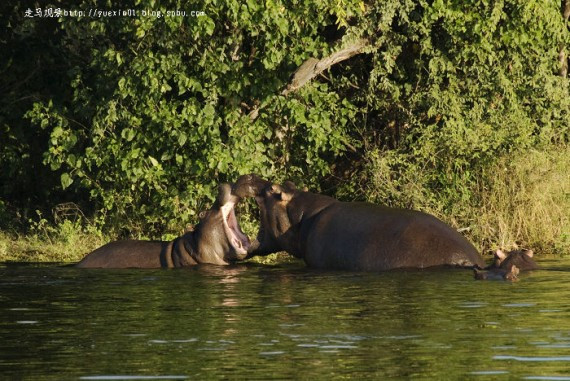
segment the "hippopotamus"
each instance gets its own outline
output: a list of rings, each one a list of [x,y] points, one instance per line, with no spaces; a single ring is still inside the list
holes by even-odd
[[[403,268],[426,268],[440,266],[467,267],[484,266],[484,260],[472,244],[454,229],[432,215],[418,211],[393,208],[365,202],[342,202],[330,197],[298,189],[289,180],[282,185],[274,184],[254,174],[241,176],[233,186],[232,193],[239,197],[255,197],[260,210],[261,227],[257,237],[248,250],[248,257],[282,251],[303,259],[309,267],[323,269],[335,269],[357,271],[379,271]]]
[[[91,252],[75,266],[83,268],[138,268],[183,267],[206,263],[217,265],[227,265],[232,261],[245,259],[250,242],[248,237],[242,232],[235,215],[234,206],[239,202],[240,198],[231,194],[231,184],[220,184],[217,198],[212,208],[201,213],[199,223],[194,227],[187,229],[186,233],[172,241],[159,241],[127,240],[111,242]]]
[[[526,271],[535,270],[540,268],[537,263],[533,260],[533,250],[525,249],[511,251],[508,253],[503,252],[500,248],[494,254],[494,260],[492,264],[483,270],[482,269],[474,268],[474,278],[480,280],[516,280],[520,271]]]
[[[514,281],[518,280],[518,275],[520,272],[519,268],[515,265],[513,265],[508,268],[492,268],[488,270],[481,270],[477,268],[473,268],[475,279],[480,280],[503,280]]]
[[[540,266],[535,262],[533,258],[534,254],[533,250],[527,249],[513,250],[507,253],[503,252],[500,248],[494,254],[494,260],[493,264],[488,269],[498,268],[507,269],[514,265],[521,271],[527,271],[540,269]]]

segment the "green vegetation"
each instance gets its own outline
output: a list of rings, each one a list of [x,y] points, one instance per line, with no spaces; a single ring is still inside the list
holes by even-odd
[[[370,178],[370,188],[367,193],[372,201],[379,202],[387,197],[386,193],[399,196],[399,200],[442,218],[458,228],[475,243],[477,247],[486,249],[524,247],[529,247],[540,253],[570,254],[570,171],[570,146],[553,146],[546,150],[535,150],[517,151],[499,158],[491,165],[481,168],[467,198],[456,205],[451,205],[453,212],[450,216],[444,213],[450,205],[446,202],[446,195],[436,192],[425,192],[418,180],[425,174],[419,171],[413,177],[400,179],[400,185],[408,192],[401,192],[393,185],[399,183],[388,179],[389,173],[384,161],[376,156],[371,158],[371,163],[368,171]]]
[[[23,236],[13,233],[0,232],[0,261],[35,262],[77,262],[87,253],[106,243],[106,240],[99,231],[91,226],[85,227],[67,220],[60,224],[51,225],[44,219],[40,219],[39,223],[33,225],[28,233]]]
[[[188,9],[173,1],[141,0],[130,8],[162,10],[164,17],[26,18],[24,2],[11,2],[0,9],[7,28],[0,28],[0,182],[0,259],[73,260],[105,241],[119,237],[170,238],[195,221],[199,211],[210,206],[218,183],[252,171],[277,182],[286,179],[344,200],[363,200],[429,211],[462,230],[482,251],[497,247],[532,246],[548,252],[568,253],[570,246],[568,156],[570,133],[570,84],[565,70],[570,44],[570,25],[559,3],[544,0],[462,1],[297,1],[200,1]],[[57,205],[75,202],[79,210],[73,218],[57,216]],[[201,17],[166,17],[166,10],[204,10]],[[89,10],[91,1],[72,5],[56,1],[54,8]],[[341,52],[350,52],[333,64],[324,65],[326,58]],[[248,206],[245,219],[253,220]]]

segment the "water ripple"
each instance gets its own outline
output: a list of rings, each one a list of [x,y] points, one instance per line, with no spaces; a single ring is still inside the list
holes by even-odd
[[[466,303],[459,305],[459,308],[479,308],[484,307],[488,305],[488,303],[480,302],[469,302],[467,303]]]
[[[541,344],[537,345],[537,347],[544,348],[570,348],[570,343],[560,343],[552,344],[548,343],[550,344]]]
[[[153,376],[131,375],[102,375],[98,376],[86,376],[80,377],[80,380],[140,380],[182,380],[189,378],[186,376],[172,375],[162,376]]]
[[[268,351],[264,352],[260,352],[259,354],[263,356],[271,356],[280,355],[286,353],[283,351]]]
[[[532,307],[536,306],[536,303],[528,303],[525,302],[521,303],[513,303],[503,304],[503,307],[513,308],[522,307]]]
[[[501,355],[495,355],[492,359],[499,360],[512,360],[524,362],[540,362],[563,361],[570,361],[570,356],[556,356],[552,357],[540,356],[523,356]]]

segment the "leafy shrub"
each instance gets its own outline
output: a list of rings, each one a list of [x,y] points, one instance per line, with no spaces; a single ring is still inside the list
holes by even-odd
[[[570,132],[570,100],[568,79],[557,76],[559,47],[570,47],[570,34],[557,3],[545,0],[395,1],[371,2],[353,1],[245,2],[205,0],[194,6],[205,11],[203,17],[64,18],[59,22],[24,20],[22,5],[17,1],[4,40],[19,39],[10,46],[2,67],[4,78],[21,77],[35,68],[21,53],[46,41],[45,47],[35,51],[35,58],[46,63],[41,75],[60,73],[57,81],[8,87],[11,99],[26,99],[16,105],[0,102],[0,109],[16,113],[1,120],[3,131],[8,131],[8,144],[0,149],[0,161],[6,168],[3,180],[32,168],[43,174],[41,160],[55,172],[2,190],[12,200],[22,194],[19,205],[29,205],[31,184],[45,192],[35,202],[44,206],[71,199],[78,203],[91,205],[97,225],[130,236],[174,234],[213,201],[219,181],[233,181],[239,174],[254,172],[277,181],[287,178],[343,199],[362,199],[431,211],[463,228],[476,224],[470,209],[487,170],[514,153],[567,143]],[[339,63],[297,91],[286,96],[281,93],[294,71],[310,57],[322,58],[357,39],[368,41],[364,53]],[[177,9],[177,2],[139,1],[137,8]],[[28,149],[35,154],[24,160],[9,161]],[[81,1],[77,8],[88,8],[90,3]]]

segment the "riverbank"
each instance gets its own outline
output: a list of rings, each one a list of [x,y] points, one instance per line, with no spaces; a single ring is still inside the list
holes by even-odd
[[[423,184],[406,179],[404,172],[399,179],[407,193],[401,194],[392,188],[391,173],[383,173],[381,157],[370,158],[368,185],[365,197],[372,202],[386,205],[387,193],[404,202],[396,206],[417,209],[433,214],[457,229],[473,243],[480,252],[488,255],[490,251],[500,248],[507,250],[518,248],[531,248],[539,255],[570,256],[570,172],[570,146],[552,146],[545,150],[528,150],[503,157],[477,174],[476,186],[470,190],[469,197],[457,203],[457,196],[449,196],[450,190],[431,191]],[[28,221],[29,226],[25,234],[14,231],[0,231],[0,261],[33,262],[76,262],[101,245],[119,238],[118,234],[105,234],[85,217],[53,223],[38,215],[38,221]],[[252,216],[253,211],[246,206],[240,214],[240,226],[252,238],[260,228]],[[171,240],[182,234],[182,230],[158,236],[131,236],[135,239],[154,239]],[[259,263],[278,263],[290,258],[285,254],[252,259]],[[419,172],[414,175],[417,180],[423,173]],[[423,192],[413,192],[423,186]]]
[[[87,254],[93,250],[115,239],[105,236],[99,232],[92,231],[88,232],[84,231],[78,226],[69,223],[59,226],[47,228],[46,232],[37,234],[19,235],[0,231],[0,262],[46,262],[75,263],[79,261]],[[269,255],[265,257],[254,257],[247,261],[263,264],[275,264],[289,262],[296,259],[283,252]]]
[[[47,227],[45,232],[35,232],[25,235],[0,231],[0,262],[12,261],[15,262],[67,262],[72,263],[78,261],[91,251],[109,241],[108,238],[94,231],[90,232],[81,231],[75,224],[69,223]]]

